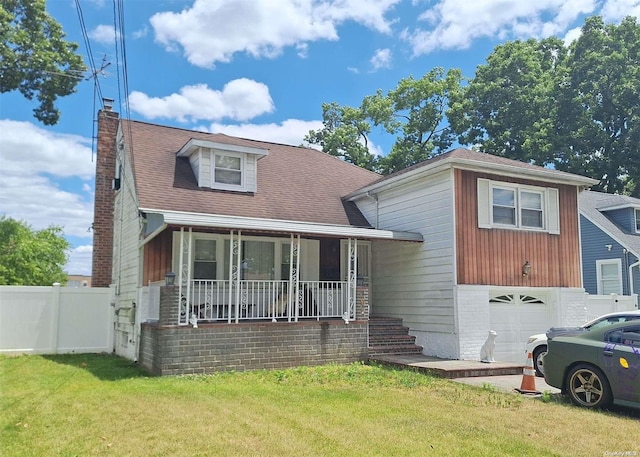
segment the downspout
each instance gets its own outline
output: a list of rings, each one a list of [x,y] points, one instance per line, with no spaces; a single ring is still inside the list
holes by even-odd
[[[373,199],[375,202],[375,224],[374,228],[379,230],[379,205],[378,194],[373,194],[372,195],[370,191],[367,191],[366,194],[367,197]]]
[[[629,277],[630,291],[630,295],[633,296],[634,294],[634,289],[633,272],[633,268],[638,267],[640,268],[640,260],[628,266],[629,272]]]

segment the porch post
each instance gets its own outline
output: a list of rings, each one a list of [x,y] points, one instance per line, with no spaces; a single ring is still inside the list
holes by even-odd
[[[299,276],[300,258],[299,254],[300,250],[300,234],[295,236],[292,232],[291,236],[290,251],[290,264],[289,287],[290,292],[288,294],[288,321],[291,322],[291,315],[292,305],[294,308],[294,320],[296,323],[299,319]]]
[[[234,267],[233,258],[237,248],[236,241],[234,238],[234,232],[232,229],[230,232],[230,246],[228,264],[229,268],[228,291],[228,318],[227,316],[228,323],[231,323],[231,308],[233,301],[233,289],[236,279],[237,271]]]
[[[185,236],[184,227],[180,228],[180,247],[179,260],[178,283],[178,298],[180,305],[180,311],[178,321],[178,325],[185,325],[189,322],[189,318],[191,291],[191,273],[192,233],[191,227],[187,236]]]
[[[241,294],[246,294],[246,291],[241,290],[242,281],[242,254],[241,231],[238,231],[235,246],[235,250],[237,254],[236,258],[235,273],[236,286],[235,301],[235,323],[239,323],[240,308]],[[229,322],[231,322],[231,318],[229,316]]]
[[[347,295],[348,309],[343,317],[343,318],[347,324],[350,319],[355,319],[356,301],[357,271],[357,239],[348,238],[348,245],[349,256],[348,263],[348,282]]]

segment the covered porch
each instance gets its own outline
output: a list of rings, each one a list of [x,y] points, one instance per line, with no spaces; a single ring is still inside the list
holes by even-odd
[[[240,231],[231,230],[227,235],[205,236],[182,228],[174,234],[174,240],[180,246],[176,278],[179,301],[179,315],[177,324],[197,326],[201,322],[209,323],[216,322],[237,323],[241,321],[264,320],[275,322],[296,322],[301,319],[314,319],[341,318],[347,323],[355,318],[356,286],[367,286],[369,277],[370,243],[355,239],[339,240],[340,252],[333,251],[334,258],[327,261],[330,265],[338,266],[330,281],[326,273],[320,274],[319,260],[321,240],[302,239],[300,234],[289,234],[288,238],[282,237],[245,235]],[[223,246],[224,254],[217,253],[216,243]],[[227,263],[220,266],[220,260]],[[224,279],[214,279],[220,276]]]
[[[421,234],[381,230],[367,227],[339,226],[299,222],[214,216],[199,214],[167,212],[148,212],[146,216],[145,234],[141,242],[144,251],[143,282],[149,288],[153,303],[158,303],[157,293],[151,290],[162,285],[167,274],[173,277],[178,294],[179,313],[173,325],[186,326],[207,323],[238,323],[242,321],[296,322],[300,320],[342,319],[347,323],[356,319],[356,287],[370,285],[371,259],[371,241],[378,239],[409,242],[422,242]],[[149,317],[157,319],[159,311],[154,305]]]

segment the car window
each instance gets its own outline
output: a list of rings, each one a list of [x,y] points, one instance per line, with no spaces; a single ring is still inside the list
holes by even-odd
[[[621,316],[615,316],[604,319],[596,322],[587,328],[590,330],[600,328],[617,323],[622,322],[632,321],[633,320],[640,319],[640,316],[628,315]]]
[[[607,333],[605,337],[607,342],[640,348],[640,326],[636,326],[626,327]]]

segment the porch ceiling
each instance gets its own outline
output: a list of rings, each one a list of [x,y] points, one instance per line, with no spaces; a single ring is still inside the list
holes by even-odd
[[[420,233],[399,231],[383,230],[351,226],[323,224],[295,221],[287,221],[267,219],[193,213],[140,208],[145,214],[156,214],[162,217],[165,225],[173,225],[193,227],[223,228],[233,230],[251,230],[326,236],[365,239],[373,239],[420,242],[425,241]]]

